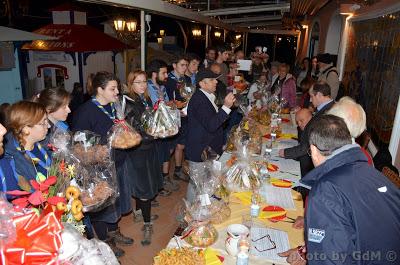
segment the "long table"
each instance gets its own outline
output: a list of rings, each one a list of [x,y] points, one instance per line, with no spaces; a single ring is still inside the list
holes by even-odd
[[[223,264],[234,265],[236,264],[236,258],[231,256],[226,252],[225,245],[225,241],[227,237],[226,229],[231,224],[241,224],[243,216],[247,215],[250,216],[250,206],[231,200],[230,207],[231,211],[231,215],[229,219],[223,223],[215,226],[219,232],[218,240],[212,245],[210,247],[218,251],[225,259]],[[287,179],[294,181],[300,179],[300,167],[298,161],[284,159],[278,157],[278,149],[285,148],[298,144],[295,140],[289,139],[278,139],[274,145],[271,158],[271,162],[279,166],[279,171],[270,173],[271,177]],[[265,219],[256,219],[266,225],[267,227],[287,232],[290,246],[290,248],[293,248],[304,243],[303,229],[296,229],[292,227],[292,223],[282,222],[278,222],[274,223]],[[287,216],[293,218],[304,215],[302,198],[297,192],[292,190],[295,205],[295,209],[287,209]],[[257,257],[250,254],[249,264],[255,265],[262,264],[287,264],[285,259],[275,260],[277,259],[268,259],[264,257]],[[297,134],[297,130],[290,121],[289,123],[282,123],[282,133],[287,134]],[[186,245],[187,243],[174,237],[169,243],[167,247],[172,248],[178,247],[178,241],[180,245]],[[225,152],[220,159],[220,163],[225,163],[230,158],[231,154]],[[267,204],[262,204],[261,208]]]

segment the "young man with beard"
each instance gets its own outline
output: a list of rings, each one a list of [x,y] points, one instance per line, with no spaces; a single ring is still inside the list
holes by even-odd
[[[154,105],[159,99],[163,100],[167,102],[170,100],[167,93],[166,88],[164,85],[168,77],[167,64],[161,60],[155,59],[149,63],[147,71],[148,77],[150,78],[148,81],[148,89],[149,95],[153,104]]]
[[[215,62],[216,56],[216,48],[212,47],[207,47],[206,50],[205,58],[200,68],[203,69],[208,68]]]
[[[164,61],[156,59],[149,63],[147,70],[147,74],[150,79],[148,79],[148,90],[153,106],[159,100],[164,100],[168,105],[174,102],[169,99],[166,89],[164,85],[168,79],[167,65]],[[160,161],[162,164],[162,172],[164,179],[164,189],[159,194],[163,196],[167,196],[171,193],[168,191],[177,191],[180,185],[168,177],[169,173],[169,163],[170,157],[172,152],[175,147],[174,142],[167,138],[168,139],[160,139],[159,150],[158,150]]]

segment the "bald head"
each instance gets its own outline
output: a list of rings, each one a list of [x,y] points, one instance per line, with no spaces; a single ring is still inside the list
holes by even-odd
[[[210,66],[210,70],[214,73],[219,75],[220,73],[221,75],[221,66],[218,64],[215,63]]]
[[[296,114],[295,118],[297,125],[301,128],[299,129],[304,130],[305,127],[311,119],[312,118],[312,114],[310,110],[306,108],[303,108],[296,112]]]
[[[347,126],[349,130],[352,137],[356,138],[363,133],[366,129],[366,115],[364,110],[361,105],[357,104],[352,98],[348,97],[343,97],[336,103],[332,107],[327,113],[337,116],[343,119]]]

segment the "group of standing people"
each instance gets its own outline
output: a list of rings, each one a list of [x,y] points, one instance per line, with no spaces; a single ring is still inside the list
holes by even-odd
[[[72,113],[70,107],[71,95],[62,88],[47,88],[32,100],[17,102],[7,109],[5,124],[0,126],[0,140],[4,136],[4,147],[0,143],[0,153],[5,152],[0,161],[0,172],[3,191],[19,189],[19,179],[21,175],[27,180],[44,181],[52,162],[52,151],[47,144],[55,128],[70,132],[88,130],[100,135],[103,143],[107,142],[107,134],[117,120],[115,102],[122,101],[126,102],[125,119],[143,138],[138,146],[126,150],[112,149],[120,195],[114,203],[99,212],[87,214],[84,220],[87,228],[87,236],[92,237],[92,227],[98,238],[109,245],[117,257],[124,256],[124,251],[118,245],[132,245],[135,240],[121,233],[118,223],[122,215],[132,212],[134,222],[143,222],[143,237],[140,243],[145,246],[151,244],[153,229],[153,221],[159,217],[152,213],[152,208],[158,204],[157,196],[168,196],[179,188],[179,181],[188,181],[187,200],[192,201],[195,194],[194,184],[182,168],[186,157],[190,170],[203,161],[202,152],[211,149],[220,155],[223,151],[224,139],[224,129],[235,117],[235,94],[227,88],[232,87],[232,77],[239,75],[248,78],[255,78],[256,86],[251,86],[248,95],[251,104],[266,92],[258,89],[265,86],[270,93],[287,100],[287,107],[294,108],[299,105],[302,109],[295,114],[300,129],[299,146],[279,151],[280,156],[300,160],[303,183],[312,187],[311,193],[303,194],[309,198],[305,221],[307,250],[313,253],[336,250],[347,255],[356,250],[377,249],[378,245],[374,243],[367,244],[362,236],[371,229],[364,220],[371,220],[375,231],[366,239],[377,239],[382,232],[387,239],[382,247],[396,249],[391,240],[400,233],[390,233],[389,226],[381,225],[370,209],[369,204],[378,204],[379,215],[386,216],[397,229],[399,193],[379,174],[368,167],[368,159],[363,155],[359,146],[352,144],[352,139],[358,136],[365,128],[365,115],[358,109],[360,127],[356,125],[342,114],[354,113],[344,107],[349,101],[334,103],[338,99],[340,83],[330,55],[324,54],[310,60],[304,58],[302,70],[294,75],[290,74],[288,65],[275,62],[269,63],[267,57],[255,57],[250,72],[239,72],[236,59],[244,59],[244,54],[238,50],[233,59],[230,47],[207,48],[204,62],[195,54],[177,57],[170,72],[166,63],[161,60],[150,61],[146,72],[138,70],[129,73],[125,91],[115,75],[107,72],[94,73],[89,80],[91,97],[74,108]],[[145,132],[141,118],[144,112],[155,106],[162,100],[168,106],[180,109],[181,123],[178,135],[169,138],[156,139]],[[301,264],[306,263],[303,248],[282,254]],[[304,92],[299,103],[296,97],[297,86]],[[369,198],[362,198],[361,191],[370,193]],[[189,100],[183,93],[189,91],[192,96]],[[357,175],[356,171],[362,172],[365,179]],[[311,104],[315,109],[315,115],[310,109]],[[381,186],[386,188],[384,192],[378,190]],[[174,168],[170,163],[172,157],[174,161]],[[67,117],[72,114],[71,119],[67,122]],[[309,264],[316,263],[310,259]],[[131,205],[134,198],[135,206]]]
[[[127,85],[124,91],[117,77],[113,73],[99,72],[91,75],[89,81],[91,97],[77,105],[73,103],[74,113],[70,108],[71,98],[81,93],[75,91],[72,96],[66,90],[59,88],[47,88],[31,100],[21,101],[11,105],[6,112],[5,125],[0,127],[1,135],[5,135],[4,154],[0,159],[2,183],[2,191],[19,190],[19,176],[23,176],[28,181],[34,179],[41,181],[45,180],[52,162],[52,151],[48,144],[56,128],[72,133],[87,130],[99,135],[103,144],[107,144],[107,134],[117,120],[115,103],[122,100],[126,102],[125,121],[141,134],[142,140],[138,146],[127,150],[112,149],[111,154],[115,165],[120,194],[115,203],[98,212],[86,214],[85,220],[87,236],[93,238],[93,230],[98,238],[107,243],[112,249],[117,257],[124,255],[124,251],[118,245],[132,245],[134,240],[122,234],[118,224],[122,215],[132,212],[134,222],[143,222],[143,233],[142,246],[151,244],[153,229],[153,221],[159,217],[151,213],[151,209],[160,203],[156,200],[157,195],[166,196],[179,189],[179,181],[189,181],[189,177],[183,173],[182,166],[188,130],[187,110],[181,110],[181,124],[179,132],[176,136],[164,139],[155,139],[144,131],[141,119],[143,113],[152,108],[162,100],[169,106],[175,107],[178,102],[187,109],[187,102],[181,91],[182,86],[195,90],[199,82],[196,77],[201,59],[194,55],[177,57],[172,65],[173,70],[169,72],[167,64],[161,60],[153,60],[148,66],[147,72],[138,70],[130,73],[127,78]],[[170,165],[171,156],[175,161],[175,168]],[[132,197],[136,203],[134,208],[131,203]]]

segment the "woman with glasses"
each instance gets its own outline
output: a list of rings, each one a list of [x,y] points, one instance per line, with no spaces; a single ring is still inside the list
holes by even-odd
[[[126,100],[126,121],[140,133],[142,137],[142,141],[139,146],[129,150],[124,167],[129,178],[132,195],[136,201],[136,211],[134,211],[134,216],[135,222],[142,218],[144,222],[144,239],[141,241],[142,245],[151,245],[152,225],[151,221],[157,219],[157,215],[151,216],[151,200],[156,196],[158,192],[163,186],[163,178],[157,152],[156,141],[150,136],[145,133],[141,122],[141,117],[144,111],[153,107],[152,102],[147,91],[147,74],[143,71],[134,71],[129,74],[132,80],[128,87],[128,96],[124,96]]]
[[[43,181],[47,178],[47,174],[51,164],[51,155],[41,143],[46,137],[49,126],[46,109],[39,103],[25,101],[21,101],[12,105],[8,113],[8,127],[9,131],[6,138],[4,159],[13,159],[10,160],[13,164],[15,172],[14,178],[18,184],[18,176],[21,176],[28,181],[32,180]]]
[[[81,105],[73,115],[72,130],[77,131],[87,130],[95,133],[101,136],[101,143],[107,144],[107,134],[116,121],[116,112],[114,104],[118,99],[119,90],[118,89],[118,80],[113,74],[106,72],[97,72],[93,78],[92,83],[94,96],[88,101]],[[115,164],[120,192],[120,196],[115,203],[98,212],[90,214],[91,221],[97,236],[101,240],[107,243],[113,251],[117,258],[124,255],[125,251],[116,245],[133,245],[133,239],[125,236],[121,233],[118,224],[121,215],[130,211],[129,207],[130,203],[122,203],[126,184],[124,182],[123,170],[122,170],[126,151],[112,150],[113,157]]]

